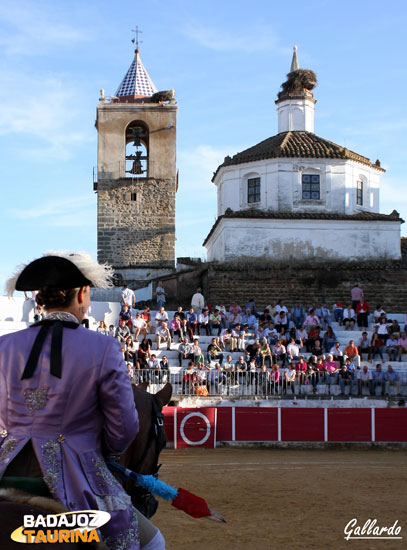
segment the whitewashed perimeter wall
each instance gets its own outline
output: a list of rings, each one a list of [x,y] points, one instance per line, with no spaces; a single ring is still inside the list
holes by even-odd
[[[17,297],[9,298],[5,296],[0,296],[0,321],[12,321],[15,323],[29,323],[33,322],[34,311],[33,308],[33,300],[26,300],[22,297]],[[121,307],[120,302],[96,302],[92,301],[89,312],[90,328],[95,330],[99,321],[104,319],[107,325],[112,324],[116,325]],[[15,328],[24,328],[23,326],[17,327]]]
[[[400,247],[400,222],[357,221],[290,219],[222,218],[206,245],[208,261],[223,261],[243,256],[254,257],[264,256],[281,259],[295,259],[320,258],[357,260],[382,258],[397,259],[401,258]]]

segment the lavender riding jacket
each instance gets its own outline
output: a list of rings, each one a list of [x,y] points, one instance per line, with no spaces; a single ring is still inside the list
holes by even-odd
[[[101,531],[104,539],[110,549],[139,549],[139,541],[136,515],[128,496],[106,467],[103,456],[109,453],[122,453],[138,433],[138,416],[126,367],[119,344],[115,339],[83,328],[63,328],[61,379],[50,374],[51,337],[52,328],[48,331],[33,377],[20,380],[40,327],[35,326],[0,338],[0,479],[9,464],[30,439],[46,483],[52,495],[70,509],[101,509],[111,513],[112,518]]]

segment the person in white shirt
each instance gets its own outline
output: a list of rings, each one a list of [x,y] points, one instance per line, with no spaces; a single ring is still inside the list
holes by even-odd
[[[363,387],[367,387],[371,396],[372,392],[372,375],[370,371],[368,370],[368,366],[364,365],[362,369],[358,371],[357,379],[358,381],[358,395],[361,396],[363,392]]]
[[[355,324],[356,318],[356,314],[354,310],[351,305],[350,303],[344,310],[343,313],[343,324],[345,328],[345,330],[353,330]]]
[[[198,317],[204,307],[205,303],[204,297],[201,292],[201,288],[198,288],[196,292],[192,297],[191,302],[191,306],[195,311]]]
[[[399,339],[398,340],[397,345],[398,343],[398,361],[401,362],[403,353],[407,353],[407,340],[406,333],[402,332]]]
[[[292,393],[294,393],[294,387],[296,376],[296,370],[293,363],[289,363],[287,368],[284,373],[283,380],[283,393],[287,393],[287,391],[288,385],[291,389]]]
[[[126,304],[130,307],[128,309],[135,308],[135,303],[136,303],[135,299],[135,295],[133,290],[127,287],[129,286],[123,284],[121,296],[122,304]]]
[[[287,346],[287,350],[288,360],[290,361],[297,360],[299,359],[300,351],[300,347],[296,342],[294,338],[292,338],[290,342]]]
[[[202,326],[205,329],[207,337],[211,335],[209,321],[209,316],[208,309],[204,308],[200,314],[198,316],[198,322],[197,331],[200,336]]]
[[[168,313],[165,311],[164,306],[161,306],[157,312],[155,316],[155,326],[156,328],[162,324],[164,322],[168,323]]]
[[[275,314],[279,313],[282,311],[286,314],[288,314],[288,310],[286,306],[285,307],[284,302],[283,300],[279,300],[279,301],[276,305],[274,309],[275,309]]]
[[[158,326],[155,332],[156,336],[157,347],[159,350],[161,342],[167,342],[167,350],[171,350],[171,335],[166,322],[164,322],[159,326]]]
[[[140,333],[145,337],[147,337],[147,324],[143,317],[142,317],[141,313],[137,313],[135,318],[133,320],[133,324],[134,338],[136,342]]]

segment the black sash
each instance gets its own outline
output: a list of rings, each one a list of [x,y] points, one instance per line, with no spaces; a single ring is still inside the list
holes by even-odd
[[[49,320],[45,319],[34,324],[30,327],[42,326],[35,340],[20,380],[31,378],[34,374],[43,345],[49,330],[52,326],[51,352],[50,361],[50,371],[51,375],[61,378],[62,376],[62,357],[61,359],[62,345],[63,327],[74,329],[78,328],[78,323],[59,320]]]

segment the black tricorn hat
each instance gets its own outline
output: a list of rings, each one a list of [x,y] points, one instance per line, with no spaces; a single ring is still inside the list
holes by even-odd
[[[87,279],[74,263],[63,257],[50,255],[42,257],[33,261],[25,267],[18,277],[15,285],[15,289],[21,291],[37,290],[45,286],[50,286],[59,290],[65,290],[90,285],[91,281]]]

